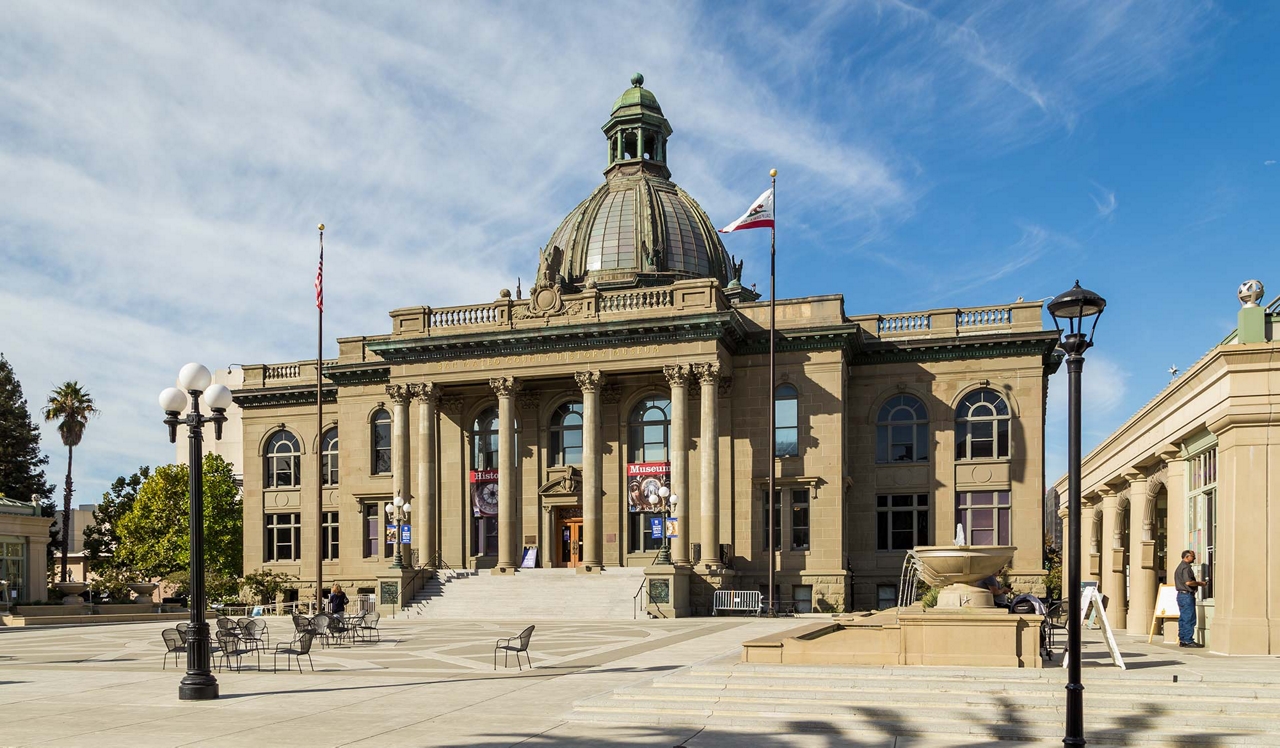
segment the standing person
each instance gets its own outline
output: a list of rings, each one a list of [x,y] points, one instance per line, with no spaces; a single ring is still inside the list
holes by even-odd
[[[1192,565],[1196,559],[1196,553],[1190,549],[1182,552],[1182,561],[1176,568],[1174,576],[1177,602],[1179,609],[1179,647],[1200,648],[1204,646],[1195,641],[1196,614],[1194,589],[1206,586],[1205,582],[1196,580]]]
[[[334,583],[331,589],[331,593],[328,599],[328,608],[330,613],[337,617],[342,617],[349,599],[338,583]]]

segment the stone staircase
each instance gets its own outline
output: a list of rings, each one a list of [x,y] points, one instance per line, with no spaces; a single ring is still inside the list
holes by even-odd
[[[730,727],[768,733],[803,731],[841,733],[846,739],[897,736],[951,737],[956,740],[1061,740],[1065,716],[1065,673],[1060,667],[1041,670],[989,669],[820,667],[742,664],[722,659],[719,663],[697,666],[577,702],[570,720],[631,724]],[[1091,669],[1085,675],[1085,729],[1089,744],[1183,746],[1280,745],[1280,670],[1244,680],[1185,674],[1175,684],[1168,673]]]
[[[404,609],[407,618],[444,619],[539,620],[632,620],[636,613],[634,598],[644,579],[642,567],[608,567],[598,574],[579,574],[573,569],[521,569],[513,575],[493,576],[489,570],[474,572],[445,572],[427,583]],[[639,618],[645,618],[644,610],[638,610]]]

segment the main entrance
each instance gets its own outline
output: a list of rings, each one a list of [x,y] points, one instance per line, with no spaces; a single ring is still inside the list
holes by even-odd
[[[582,537],[583,523],[581,507],[562,507],[557,510],[557,552],[556,567],[578,567],[582,561]]]

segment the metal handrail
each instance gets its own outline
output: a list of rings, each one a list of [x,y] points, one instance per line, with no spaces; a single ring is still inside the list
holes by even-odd
[[[644,594],[646,598],[644,604],[647,609],[648,601],[647,588],[647,578],[642,580],[636,592],[633,596],[633,620],[638,620],[639,604],[639,599],[642,594]]]

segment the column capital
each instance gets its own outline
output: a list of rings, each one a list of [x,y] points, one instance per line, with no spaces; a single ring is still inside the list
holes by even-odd
[[[416,399],[428,404],[435,406],[439,405],[442,394],[441,388],[433,382],[422,382],[408,385],[412,396]]]
[[[663,373],[671,387],[682,386],[687,386],[691,377],[691,366],[684,364],[677,365],[667,365],[663,367]]]
[[[606,375],[597,370],[589,370],[585,371],[575,372],[574,376],[578,386],[584,393],[592,393],[599,392],[607,379]]]
[[[499,398],[510,397],[521,389],[521,383],[517,378],[508,376],[509,377],[496,377],[490,378],[489,383],[490,386]]]
[[[721,371],[721,365],[717,362],[693,364],[693,373],[701,384],[705,385],[709,384],[718,385]]]
[[[407,405],[413,397],[412,388],[416,385],[408,384],[388,384],[386,387],[386,393],[396,405]]]
[[[1132,467],[1121,472],[1121,475],[1127,482],[1131,486],[1137,483],[1145,483],[1149,481],[1149,477],[1145,471],[1136,467]]]

